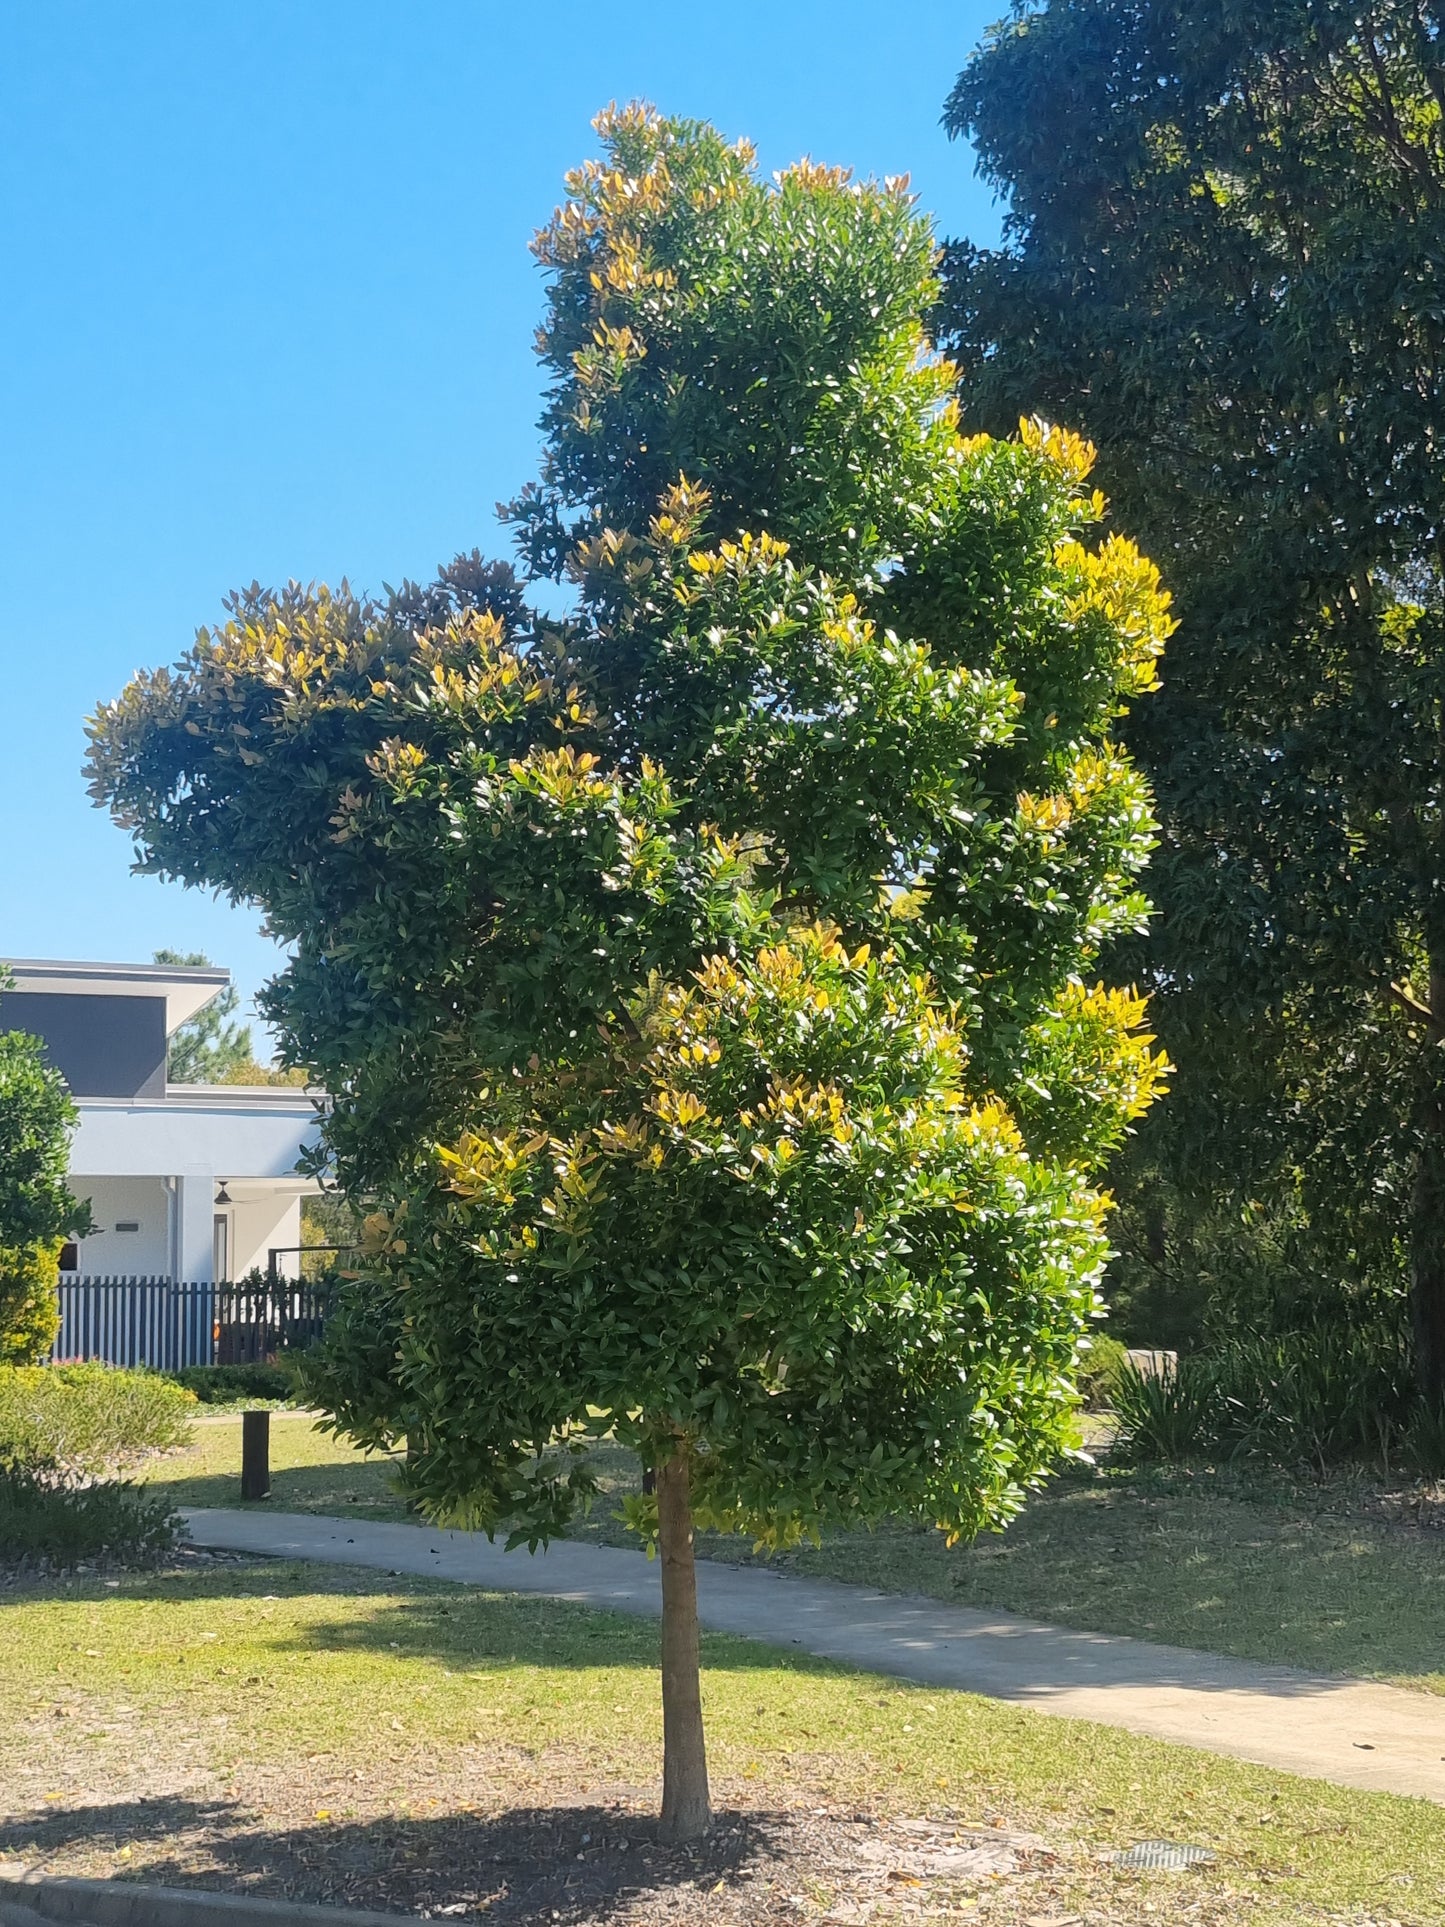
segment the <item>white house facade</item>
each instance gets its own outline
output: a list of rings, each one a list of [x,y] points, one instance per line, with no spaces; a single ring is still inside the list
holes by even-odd
[[[292,1087],[181,1085],[166,1081],[168,1039],[230,983],[227,971],[174,966],[19,960],[6,964],[11,986],[0,992],[0,1030],[25,1030],[44,1040],[47,1057],[65,1076],[81,1117],[71,1152],[70,1189],[90,1203],[95,1230],[66,1249],[61,1269],[72,1276],[146,1278],[212,1285],[242,1279],[255,1268],[283,1278],[298,1275],[302,1197],[318,1188],[315,1180],[297,1175],[298,1160],[316,1140],[325,1099]]]

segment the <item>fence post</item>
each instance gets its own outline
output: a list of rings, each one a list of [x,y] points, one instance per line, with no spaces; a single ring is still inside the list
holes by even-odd
[[[242,1452],[241,1497],[244,1503],[268,1498],[270,1491],[269,1442],[270,1410],[255,1410],[242,1413]]]

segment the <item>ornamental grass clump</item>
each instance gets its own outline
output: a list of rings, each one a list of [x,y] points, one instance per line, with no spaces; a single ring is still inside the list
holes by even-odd
[[[1101,982],[1105,946],[1146,920],[1137,880],[1154,836],[1147,792],[1115,735],[1124,708],[1151,689],[1171,618],[1155,569],[1103,521],[1086,443],[1034,420],[1008,440],[958,434],[950,368],[929,346],[936,245],[902,181],[867,182],[806,162],[764,181],[747,143],[635,106],[599,119],[605,157],[580,168],[535,249],[550,279],[540,350],[550,386],[541,481],[509,510],[527,580],[573,584],[570,616],[539,614],[510,569],[472,555],[378,603],[330,590],[247,591],[174,667],[141,675],[93,722],[93,792],[135,836],[142,866],[259,904],[295,957],[266,999],[286,1052],[334,1095],[325,1140],[343,1186],[378,1203],[307,1382],[339,1431],[370,1447],[406,1443],[409,1487],[427,1513],[535,1544],[561,1531],[595,1491],[588,1446],[605,1435],[635,1448],[654,1478],[627,1516],[662,1559],[665,1832],[692,1838],[710,1819],[699,1689],[693,1525],[735,1530],[770,1548],[902,1511],[955,1539],[1007,1521],[1075,1439],[1075,1352],[1098,1317],[1106,1201],[1095,1179],[1165,1075],[1138,996]]]
[[[122,1370],[96,1362],[34,1367],[0,1367],[0,1469],[27,1472],[73,1486],[125,1472],[149,1452],[174,1448],[187,1440],[196,1401],[191,1393],[163,1377],[147,1371]]]

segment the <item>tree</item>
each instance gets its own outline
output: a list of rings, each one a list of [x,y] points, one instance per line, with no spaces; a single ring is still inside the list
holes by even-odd
[[[89,1209],[73,1197],[66,1184],[69,1143],[78,1116],[60,1073],[46,1063],[42,1041],[21,1031],[0,1033],[0,1364],[27,1364],[46,1356],[59,1328],[56,1294],[58,1257],[64,1237],[89,1230]]]
[[[308,1076],[302,1067],[262,1066],[255,1058],[251,1027],[227,1022],[239,1005],[239,992],[229,985],[193,1018],[180,1026],[168,1041],[167,1076],[170,1083],[236,1086],[305,1086]],[[183,953],[168,949],[154,952],[155,963],[191,967],[208,967],[211,960],[202,953]]]
[[[967,418],[990,427],[1026,409],[1062,410],[1098,441],[1104,484],[1171,576],[1183,617],[1165,694],[1130,721],[1128,738],[1156,784],[1165,835],[1152,883],[1163,914],[1143,965],[1160,989],[1160,1032],[1184,1071],[1174,1104],[1141,1141],[1135,1196],[1162,1241],[1169,1197],[1195,1217],[1256,1211],[1287,1231],[1314,1274],[1392,1285],[1408,1265],[1420,1384],[1433,1403],[1445,1396],[1445,663],[1441,647],[1442,245],[1445,241],[1445,104],[1438,7],[1402,0],[1135,5],[1131,0],[1052,0],[1016,9],[968,65],[947,103],[946,125],[976,142],[982,169],[1010,200],[1002,250],[952,249],[946,306]]]
[[[228,1022],[238,1007],[240,995],[233,984],[220,991],[197,1015],[178,1027],[167,1043],[167,1080],[178,1084],[221,1083],[252,1080],[244,1074],[255,1067],[252,1033],[248,1025]],[[210,966],[211,960],[202,953],[184,953],[171,949],[156,950],[153,960],[156,964],[199,968]]]
[[[346,1189],[379,1200],[316,1383],[349,1436],[408,1443],[410,1483],[430,1514],[540,1543],[592,1496],[589,1445],[607,1433],[637,1449],[656,1486],[629,1514],[663,1561],[664,1830],[690,1838],[708,1824],[692,1539],[697,1520],[775,1545],[896,1512],[965,1536],[1008,1519],[1072,1438],[1070,1365],[1096,1314],[1105,1202],[1090,1180],[1162,1077],[1137,997],[1087,985],[1100,946],[1144,919],[1135,881],[1153,834],[1144,787],[1111,738],[1120,707],[1150,686],[1169,619],[1154,569],[1117,535],[1096,543],[1084,445],[1034,423],[1012,441],[961,440],[921,318],[935,298],[933,239],[905,190],[804,163],[763,184],[746,145],[636,106],[599,120],[607,158],[581,168],[536,248],[551,278],[541,351],[552,381],[543,480],[511,509],[529,571],[575,582],[576,613],[552,623],[524,609],[509,570],[479,565],[376,603],[329,591],[247,592],[174,668],[142,675],[93,723],[93,790],[136,836],[144,865],[258,901],[296,956],[265,1002],[292,1060],[312,1064],[336,1100],[327,1139]]]

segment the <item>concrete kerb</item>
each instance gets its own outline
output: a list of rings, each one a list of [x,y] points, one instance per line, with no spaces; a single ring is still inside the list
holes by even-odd
[[[149,1927],[344,1927],[396,1927],[397,1921],[417,1916],[305,1904],[290,1901],[198,1890],[155,1887],[126,1881],[52,1877],[13,1869],[0,1865],[0,1927]]]
[[[1033,1622],[1014,1615],[952,1606],[942,1601],[704,1561],[699,1570],[699,1610],[704,1627],[934,1687],[978,1693],[1052,1715],[1081,1719],[1363,1790],[1417,1796],[1445,1806],[1445,1699],[1432,1694]],[[182,1510],[193,1541],[198,1546],[426,1576],[494,1591],[537,1594],[592,1608],[654,1617],[660,1610],[659,1569],[639,1552],[562,1541],[535,1555],[506,1551],[477,1533],[398,1523],[274,1512],[260,1506],[246,1510]]]

